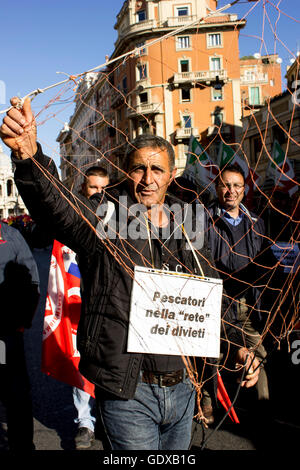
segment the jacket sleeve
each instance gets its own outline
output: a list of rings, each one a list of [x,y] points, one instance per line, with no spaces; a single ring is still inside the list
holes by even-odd
[[[21,196],[33,219],[45,229],[48,229],[51,234],[54,238],[70,247],[74,251],[83,254],[90,254],[95,249],[96,243],[96,236],[93,227],[96,226],[97,220],[92,206],[87,198],[80,199],[72,194],[62,183],[59,179],[57,170],[53,160],[43,154],[41,147],[38,143],[38,150],[33,159],[17,160],[12,156],[15,167],[15,181]]]

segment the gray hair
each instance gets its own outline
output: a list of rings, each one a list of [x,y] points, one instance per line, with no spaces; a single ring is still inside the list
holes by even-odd
[[[175,155],[173,147],[169,142],[162,137],[150,134],[142,134],[132,141],[128,143],[125,153],[124,165],[124,169],[128,171],[130,160],[132,155],[136,150],[149,147],[153,149],[158,148],[162,150],[166,150],[168,154],[170,170],[171,172],[175,166]]]

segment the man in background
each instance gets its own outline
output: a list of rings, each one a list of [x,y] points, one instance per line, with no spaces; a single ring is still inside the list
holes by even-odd
[[[73,386],[73,399],[77,414],[75,422],[78,426],[78,430],[75,439],[75,445],[77,450],[81,450],[90,448],[95,438],[95,426],[96,422],[95,399],[90,394],[83,390]],[[92,166],[86,170],[84,180],[81,187],[81,193],[89,199],[94,195],[95,205],[95,209],[96,211],[97,195],[100,195],[105,187],[109,184],[109,176],[107,171],[105,168],[98,166]]]
[[[269,400],[268,380],[263,365],[263,361],[267,354],[262,342],[262,338],[258,331],[264,323],[260,309],[260,291],[254,284],[258,279],[258,284],[267,282],[259,280],[259,271],[255,259],[264,248],[264,222],[242,204],[245,188],[245,178],[241,169],[235,165],[227,165],[220,173],[216,181],[217,200],[208,209],[208,237],[213,259],[223,281],[224,289],[230,300],[232,309],[243,332],[245,346],[254,350],[256,356],[261,362],[261,369],[256,387],[259,400]],[[213,419],[211,403],[209,397],[204,404],[204,414],[209,417],[211,423]]]
[[[32,404],[29,380],[24,349],[24,328],[31,328],[31,323],[38,304],[39,296],[39,277],[37,267],[32,254],[26,242],[18,230],[2,222],[0,226],[0,297],[1,307],[0,338],[3,354],[0,359],[0,399],[5,406],[7,418],[7,430],[9,450],[14,451],[34,451],[33,434],[34,429],[33,424]]]

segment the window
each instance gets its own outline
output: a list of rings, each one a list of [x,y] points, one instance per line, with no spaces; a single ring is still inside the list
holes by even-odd
[[[210,70],[213,71],[217,71],[221,70],[221,58],[217,57],[219,58],[212,57],[214,58],[210,58]]]
[[[145,42],[141,42],[136,44],[136,48],[140,48],[141,49],[137,52],[136,53],[137,56],[144,55],[146,54],[146,47],[142,47],[145,46]]]
[[[179,49],[185,49],[190,48],[190,36],[178,36],[176,39],[176,48]]]
[[[146,11],[144,10],[139,10],[141,11],[137,12],[137,22],[145,21],[146,19]]]
[[[260,103],[260,94],[259,87],[251,87],[250,89],[249,104],[252,105],[259,105]]]
[[[124,94],[125,93],[127,93],[127,77],[124,77],[122,81],[122,86]]]
[[[180,71],[181,73],[188,72],[189,72],[189,60],[180,60]]]
[[[273,128],[272,126],[272,133],[273,141],[276,140],[277,140],[280,145],[281,145],[285,144],[287,140],[287,136],[285,132],[280,126],[276,124]]]
[[[12,196],[12,194],[13,184],[11,180],[8,180],[7,183],[7,196]]]
[[[148,93],[146,92],[142,92],[144,93],[139,94],[139,98],[140,104],[144,104],[148,103]]]
[[[254,138],[253,141],[253,151],[254,157],[253,162],[255,162],[255,163],[259,160],[259,156],[261,152],[262,148],[262,142],[261,138]]]
[[[192,126],[191,120],[191,116],[189,115],[184,115],[182,116],[184,128],[191,128]]]
[[[211,33],[213,34],[208,34],[208,47],[217,47],[222,45],[221,38],[221,34],[219,33]]]
[[[184,6],[182,7],[178,7],[176,8],[177,14],[177,16],[188,16],[189,14],[189,8],[188,6]]]
[[[119,124],[122,120],[122,108],[121,108],[117,110],[117,121]]]
[[[181,101],[191,101],[191,92],[190,88],[182,88],[181,91]]]
[[[248,81],[255,81],[255,75],[256,75],[254,71],[252,70],[246,70],[245,73],[245,79]]]
[[[223,121],[223,119],[224,117],[222,112],[218,110],[216,110],[213,115],[213,124],[216,126],[220,127]]]
[[[223,90],[222,88],[218,89],[212,88],[212,100],[214,101],[218,101],[223,100]]]
[[[147,78],[147,65],[145,64],[138,64],[137,67],[137,81],[139,81]]]
[[[145,121],[147,122],[142,121],[144,122],[141,122],[140,126],[142,131],[142,134],[151,134],[151,131],[149,122]]]

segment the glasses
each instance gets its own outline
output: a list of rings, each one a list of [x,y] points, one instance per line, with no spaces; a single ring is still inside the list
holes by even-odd
[[[244,187],[244,185],[236,183],[219,183],[218,186],[220,188],[223,190],[229,190],[229,191],[233,189],[237,191],[239,191],[243,189]]]

